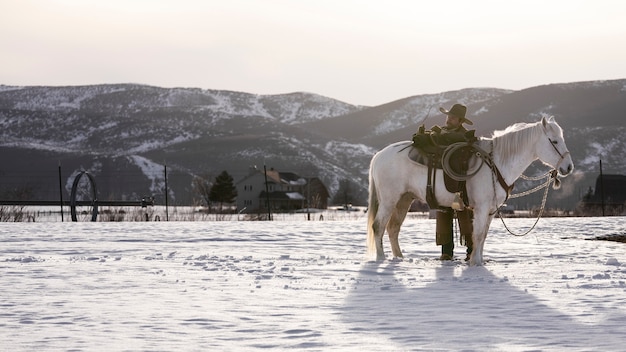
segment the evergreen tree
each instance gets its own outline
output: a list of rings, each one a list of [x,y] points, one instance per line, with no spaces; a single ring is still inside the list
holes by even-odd
[[[221,171],[223,172],[217,176],[213,185],[210,190],[209,195],[209,200],[213,202],[218,202],[220,205],[220,211],[224,203],[233,203],[237,196],[237,191],[232,176],[225,171]]]

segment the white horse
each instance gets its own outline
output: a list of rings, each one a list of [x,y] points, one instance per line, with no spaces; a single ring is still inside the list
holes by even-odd
[[[507,199],[507,186],[511,186],[532,162],[538,159],[551,167],[563,176],[570,174],[574,167],[563,137],[563,130],[552,117],[533,123],[520,123],[510,126],[503,131],[496,131],[491,138],[481,138],[476,144],[491,155],[492,168],[485,165],[473,176],[466,181],[469,206],[474,210],[473,243],[473,250],[470,257],[470,265],[482,265],[484,244],[490,224],[498,208]],[[428,168],[410,159],[409,154],[412,148],[410,140],[389,145],[374,155],[370,164],[369,177],[369,198],[367,238],[368,254],[373,257],[375,252],[377,260],[385,260],[382,238],[386,229],[388,233],[394,257],[403,257],[398,241],[400,228],[412,201],[417,198],[425,201],[426,193]],[[440,206],[450,207],[456,195],[446,190],[441,170],[437,170],[434,180],[435,187],[434,194]],[[470,162],[470,170],[481,162],[475,155]],[[499,181],[498,172],[502,176]]]

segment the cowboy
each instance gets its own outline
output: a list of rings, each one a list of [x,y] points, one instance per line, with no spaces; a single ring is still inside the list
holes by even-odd
[[[441,260],[452,260],[454,248],[453,231],[453,221],[455,210],[447,207],[441,207],[436,214],[436,244],[442,246]],[[462,124],[473,125],[472,121],[466,118],[467,106],[460,104],[454,104],[449,111],[440,106],[440,111],[446,115],[446,125],[439,130],[442,138],[450,137],[454,138],[456,134],[466,135],[468,131]],[[472,251],[473,211],[467,207],[462,207],[456,211],[461,237],[464,238],[467,248],[467,254],[465,260],[469,260],[470,255]]]

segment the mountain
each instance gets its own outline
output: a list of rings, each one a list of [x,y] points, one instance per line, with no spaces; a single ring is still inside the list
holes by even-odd
[[[626,108],[626,80],[613,80],[544,85],[517,91],[492,88],[471,88],[455,91],[409,97],[374,107],[357,106],[311,93],[297,93],[278,95],[258,95],[240,92],[183,88],[163,88],[132,84],[58,87],[30,86],[26,87],[0,86],[0,198],[59,199],[59,163],[66,200],[75,175],[82,170],[89,170],[97,179],[99,199],[137,199],[145,195],[155,195],[158,203],[164,196],[164,166],[167,165],[169,194],[174,204],[190,204],[197,198],[192,189],[192,177],[206,174],[213,178],[226,169],[236,181],[247,175],[251,166],[266,166],[307,176],[319,176],[334,195],[342,180],[350,180],[353,203],[365,204],[367,192],[367,174],[370,159],[377,150],[395,141],[409,139],[421,124],[428,126],[445,123],[438,107],[460,102],[468,105],[468,117],[474,121],[477,134],[486,136],[513,123],[537,121],[542,115],[554,115],[563,129],[578,172],[563,181],[563,190],[551,194],[550,205],[570,209],[595,182],[598,171],[598,160],[602,158],[605,173],[626,173],[625,143],[626,132],[622,116]],[[541,200],[541,194],[518,200],[517,206],[531,207]],[[529,173],[546,171],[538,165]],[[528,185],[519,182],[518,190]]]

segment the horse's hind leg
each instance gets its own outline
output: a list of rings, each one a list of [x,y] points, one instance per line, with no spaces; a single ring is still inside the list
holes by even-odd
[[[409,208],[414,198],[411,194],[405,193],[399,200],[396,205],[392,213],[389,221],[387,227],[388,232],[392,250],[394,257],[403,257],[398,238],[400,229],[403,222],[405,218]]]
[[[384,221],[378,213],[376,217],[371,226],[371,230],[369,230],[373,232],[371,239],[374,243],[375,246],[367,245],[375,248],[376,252],[376,260],[380,261],[385,259],[383,245],[382,241],[385,229]]]
[[[368,210],[368,248],[370,254],[374,254],[374,250],[376,255],[376,260],[384,260],[385,258],[383,246],[383,238],[391,213],[391,207],[386,202],[378,203],[376,201],[374,206],[370,205],[371,209]]]

